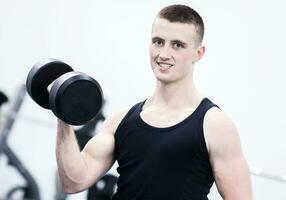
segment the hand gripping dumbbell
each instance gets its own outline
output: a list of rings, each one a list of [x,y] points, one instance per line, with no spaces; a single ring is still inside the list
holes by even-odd
[[[81,72],[76,72],[68,65],[60,60],[52,59],[46,59],[35,64],[29,72],[26,82],[26,86],[28,93],[33,100],[42,107],[47,109],[51,109],[56,116],[63,121],[71,125],[82,125],[93,119],[100,111],[103,101],[103,97],[102,90],[98,82],[91,77]],[[50,91],[48,91],[48,87],[51,83]]]

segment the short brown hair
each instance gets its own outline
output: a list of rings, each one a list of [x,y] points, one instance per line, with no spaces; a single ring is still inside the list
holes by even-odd
[[[165,19],[171,22],[176,22],[192,24],[195,26],[197,33],[197,42],[200,44],[202,42],[204,34],[204,24],[202,18],[194,9],[190,7],[185,5],[176,4],[174,5],[170,5],[164,8],[160,11],[158,16],[163,19]]]

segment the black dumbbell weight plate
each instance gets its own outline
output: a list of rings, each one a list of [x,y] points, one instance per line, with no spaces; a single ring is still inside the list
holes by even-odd
[[[47,91],[47,87],[55,80],[63,74],[74,70],[70,67],[70,66],[58,60],[54,59],[46,59],[35,64],[29,73],[26,82],[26,86],[28,94],[30,95],[32,99],[42,107],[48,109],[50,109],[49,100],[49,92]]]
[[[51,89],[49,98],[49,102],[52,110],[55,115],[62,120],[67,123],[73,125],[81,125],[86,123],[93,119],[99,112],[102,106],[103,101],[103,97],[102,90],[100,86],[97,81],[83,73],[79,72],[70,72],[63,75],[54,82]]]

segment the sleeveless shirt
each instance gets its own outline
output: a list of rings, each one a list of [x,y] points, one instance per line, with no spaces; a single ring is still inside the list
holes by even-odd
[[[190,115],[180,122],[172,126],[164,128],[160,128],[154,127],[148,124],[141,118],[140,114],[145,101],[138,103],[131,108],[120,123],[115,133],[115,144],[114,157],[118,162],[117,172],[119,173],[117,192],[113,195],[112,200],[208,200],[207,196],[214,180],[203,131],[203,122],[205,114],[208,110],[214,106],[219,107],[212,103],[208,98],[204,98],[195,110]]]

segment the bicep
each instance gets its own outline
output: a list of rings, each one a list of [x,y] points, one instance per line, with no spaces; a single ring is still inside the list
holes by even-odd
[[[209,147],[209,151],[210,159],[216,184],[219,192],[224,199],[231,199],[244,200],[252,198],[251,189],[250,173],[245,159],[242,151],[239,137],[238,132],[235,126],[231,120],[218,109],[214,109],[208,113],[207,113],[204,125],[205,136]]]
[[[251,195],[251,190],[250,175],[247,164],[244,157],[238,150],[234,153],[226,152],[220,155],[215,152],[210,153],[210,158],[216,185],[220,194],[225,199],[237,199],[242,200],[250,199]],[[231,147],[234,148],[236,147]]]
[[[113,158],[114,144],[114,138],[112,134],[111,134],[100,132],[89,141],[81,153],[87,166],[88,174],[87,180],[87,184],[91,184],[101,178],[112,166],[114,162]]]
[[[114,157],[115,141],[114,134],[119,124],[125,115],[127,111],[126,109],[116,113],[112,115],[105,120],[97,134],[92,138],[88,142],[85,146],[81,153],[87,167],[87,175],[85,183],[85,187],[88,187],[101,178],[112,166],[114,162]]]

